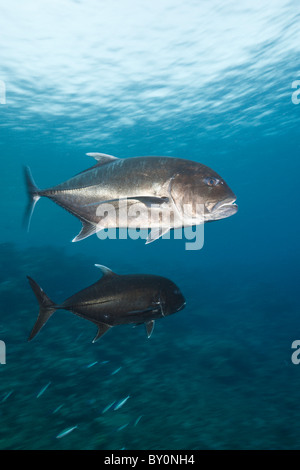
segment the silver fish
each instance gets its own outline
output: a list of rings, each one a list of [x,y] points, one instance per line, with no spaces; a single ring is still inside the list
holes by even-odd
[[[131,396],[128,396],[124,398],[117,402],[113,408],[114,412],[115,411],[121,408],[127,401],[130,397]]]
[[[137,426],[137,425],[143,416],[144,415],[140,415],[135,421],[134,423],[134,427]]]
[[[87,365],[86,368],[90,368],[97,364],[99,362],[97,361],[96,361],[92,363]]]
[[[38,398],[45,392],[50,385],[51,383],[51,381],[43,387],[38,394],[37,397]]]
[[[122,368],[122,366],[116,369],[112,372],[111,371],[111,375],[114,375],[118,373]]]
[[[61,438],[67,435],[73,431],[74,430],[78,428],[77,424],[76,426],[74,426],[63,431],[56,436],[56,438],[60,439]]]
[[[2,398],[1,402],[5,402],[13,392],[13,390],[9,392],[3,397],[3,400]]]
[[[127,423],[123,425],[116,429],[118,430],[115,431],[119,432],[117,431],[121,431],[127,427],[129,423]]]
[[[87,153],[97,160],[96,164],[65,182],[41,191],[34,183],[29,167],[25,167],[25,176],[29,199],[26,215],[29,224],[36,203],[42,197],[47,197],[79,219],[83,225],[81,231],[73,240],[75,242],[86,238],[106,228],[132,228],[151,229],[146,244],[154,241],[172,229],[196,225],[229,217],[237,212],[236,197],[224,180],[212,169],[200,163],[183,159],[168,157],[138,157],[122,159],[101,153]]]
[[[116,402],[114,401],[108,405],[102,410],[102,414],[106,413],[109,409],[111,409]]]
[[[64,405],[65,404],[62,404],[60,405],[56,408],[55,409],[52,413],[53,414],[57,413]]]

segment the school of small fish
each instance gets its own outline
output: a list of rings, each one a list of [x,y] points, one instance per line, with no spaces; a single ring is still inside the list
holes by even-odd
[[[131,397],[128,394],[128,396],[121,398],[116,399],[104,407],[105,408],[101,411],[101,415],[105,414],[108,410],[116,411],[121,409]],[[61,439],[69,435],[75,430],[80,428],[79,424],[75,424],[75,425],[65,428],[58,432],[55,439]],[[114,430],[117,432],[121,431],[131,425],[135,428],[143,416],[142,414],[136,418],[121,425]],[[52,383],[52,380],[43,385],[36,395],[36,399],[38,399],[44,395],[47,391]],[[0,403],[3,403],[10,398],[13,394],[15,390],[10,390],[0,399]],[[106,365],[110,362],[106,360],[101,362],[95,361],[85,366],[87,369],[98,364]],[[60,403],[52,412],[52,414],[57,414],[64,407],[65,403]],[[122,365],[108,374],[111,376],[122,369]]]

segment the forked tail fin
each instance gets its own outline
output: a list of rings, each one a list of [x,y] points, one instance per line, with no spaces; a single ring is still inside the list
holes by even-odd
[[[27,207],[24,215],[23,224],[27,227],[27,231],[29,231],[30,224],[33,212],[36,204],[40,198],[39,190],[34,181],[30,170],[29,167],[24,167],[25,182],[26,184],[29,199]]]
[[[28,341],[30,341],[40,330],[59,306],[54,303],[50,299],[36,282],[31,278],[27,276],[32,289],[38,301],[40,309],[38,317],[36,322],[29,336]]]

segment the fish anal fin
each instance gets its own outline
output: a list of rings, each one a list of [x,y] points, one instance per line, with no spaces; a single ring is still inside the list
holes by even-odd
[[[145,325],[148,339],[149,338],[150,338],[152,334],[155,324],[155,322],[156,321],[152,320],[145,323]]]
[[[148,235],[146,242],[146,244],[152,243],[154,241],[158,239],[163,236],[170,231],[170,227],[163,228],[159,227],[157,228],[153,228]]]
[[[77,242],[82,240],[94,234],[100,230],[97,226],[87,221],[82,221],[83,226],[80,232],[72,241],[73,242]]]
[[[95,337],[92,342],[94,343],[108,331],[108,330],[113,327],[109,325],[104,323],[97,323],[98,329],[98,331]]]

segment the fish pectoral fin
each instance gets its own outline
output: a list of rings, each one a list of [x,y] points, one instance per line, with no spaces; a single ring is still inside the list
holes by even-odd
[[[104,323],[97,323],[98,329],[98,331],[95,337],[92,342],[94,343],[109,330],[109,329],[113,327],[109,325]]]
[[[161,205],[161,204],[169,202],[169,198],[167,197],[146,196],[135,196],[133,197],[129,197],[126,199],[131,200],[136,200],[137,202],[141,202],[147,206],[147,207],[151,207],[153,205]]]
[[[132,196],[132,197],[113,199],[108,199],[100,201],[90,203],[82,205],[81,207],[98,206],[101,204],[111,204],[113,207],[115,204],[115,209],[117,209],[117,203],[119,203],[125,201],[134,201],[143,203],[145,206],[151,208],[152,205],[160,205],[169,201],[168,197],[143,196],[142,196]]]
[[[160,307],[161,313],[163,317],[166,315],[162,302],[160,300],[160,305],[159,303]]]
[[[83,226],[80,232],[72,241],[72,242],[76,242],[84,239],[92,235],[101,230],[101,228],[87,221],[82,221]]]
[[[148,235],[147,239],[146,240],[146,244],[147,244],[151,243],[164,235],[170,231],[170,227],[163,228],[159,227],[157,228],[153,228]]]
[[[150,338],[153,331],[155,325],[155,321],[153,320],[146,322],[145,325],[148,339],[149,338]]]
[[[161,313],[161,314],[163,318],[166,314],[166,313],[164,309],[164,304],[161,298],[161,294],[160,293],[159,298],[157,304],[159,306]]]
[[[88,153],[85,155],[92,157],[97,161],[99,166],[102,165],[106,164],[118,159],[119,158],[111,155],[100,153]]]

